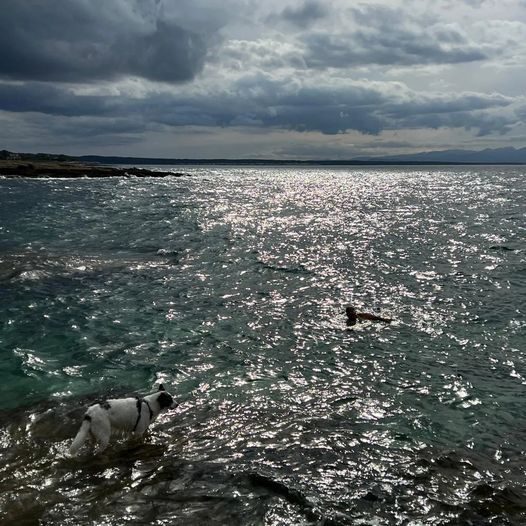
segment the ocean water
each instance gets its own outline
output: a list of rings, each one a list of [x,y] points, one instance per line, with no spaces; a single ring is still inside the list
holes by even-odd
[[[0,524],[91,525],[149,524],[291,525],[526,525],[526,322],[526,186],[525,167],[355,168],[188,167],[192,177],[158,179],[0,180]],[[142,442],[117,436],[105,453],[71,458],[66,453],[87,405],[105,398],[147,394],[162,381],[181,405],[159,417]],[[392,324],[366,322],[347,328],[343,311],[350,302],[362,310],[392,317]]]

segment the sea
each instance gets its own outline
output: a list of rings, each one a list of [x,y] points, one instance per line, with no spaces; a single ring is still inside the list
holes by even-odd
[[[200,166],[183,168],[189,176],[160,178],[0,179],[0,523],[4,525],[372,525],[526,525],[526,168],[521,166],[305,167]],[[88,446],[73,458],[67,452],[89,405],[106,399],[147,395],[162,383],[180,404],[154,421],[143,439],[116,435],[105,452],[95,455]],[[348,306],[394,320],[390,323],[366,321],[347,327],[344,310]]]

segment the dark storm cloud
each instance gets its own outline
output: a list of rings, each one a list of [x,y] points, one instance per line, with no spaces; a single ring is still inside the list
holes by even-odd
[[[130,116],[134,116],[133,129],[140,129],[140,125],[160,128],[164,126],[242,126],[271,127],[300,131],[318,131],[325,134],[333,134],[354,130],[367,134],[377,134],[386,129],[457,127],[478,130],[478,134],[505,133],[517,118],[511,111],[501,116],[502,110],[513,103],[514,99],[499,95],[471,93],[459,94],[418,94],[398,84],[337,82],[332,84],[315,82],[303,85],[293,85],[287,79],[277,80],[262,74],[246,76],[227,86],[213,91],[199,92],[190,90],[173,93],[153,93],[146,97],[77,95],[70,89],[50,86],[43,83],[0,84],[0,110],[16,113],[40,113],[68,118],[87,117],[99,118],[88,123],[92,134],[98,125],[105,134],[113,125],[115,133],[120,133],[118,126],[124,128]]]
[[[343,68],[355,65],[399,65],[403,66],[437,64],[450,64],[483,60],[489,58],[486,50],[473,44],[456,27],[435,25],[423,27],[423,21],[408,21],[407,12],[378,5],[368,5],[352,11],[359,28],[347,33],[321,32],[305,36],[306,53],[305,60],[308,66],[316,68],[334,67]]]
[[[477,136],[484,136],[496,133],[503,135],[511,130],[518,120],[516,115],[503,115],[498,113],[486,111],[460,111],[451,113],[443,113],[420,115],[412,115],[402,119],[401,123],[401,127],[410,128],[430,128],[434,129],[443,128],[463,128],[467,130],[475,130]]]
[[[0,142],[9,143],[13,137],[18,137],[18,142],[34,151],[53,151],[59,153],[64,151],[64,145],[78,145],[82,153],[87,153],[94,147],[122,146],[140,143],[149,129],[144,123],[133,119],[120,119],[89,117],[56,117],[48,115],[24,114],[14,121],[7,131],[0,129]]]
[[[506,116],[500,114],[500,108],[511,105],[514,99],[496,95],[472,94],[428,95],[424,97],[413,92],[406,93],[404,100],[397,96],[396,91],[383,91],[373,85],[369,87],[329,87],[302,89],[294,93],[279,97],[269,109],[260,113],[257,117],[266,125],[301,131],[319,131],[325,134],[332,134],[354,130],[367,134],[377,134],[386,129],[434,128],[447,127],[454,128],[477,129],[480,136],[494,132],[505,133],[518,118],[513,114]]]
[[[452,94],[444,95],[423,95],[421,94],[403,102],[389,102],[384,106],[383,110],[385,114],[393,118],[405,118],[414,115],[436,115],[488,109],[508,106],[513,102],[512,98],[497,94],[462,93],[457,95]]]
[[[282,19],[299,27],[303,28],[307,27],[317,20],[321,19],[327,15],[327,8],[323,3],[311,0],[305,2],[301,5],[296,7],[288,7],[283,10],[280,16]],[[270,19],[275,20],[275,16]]]
[[[91,144],[95,138],[104,137],[106,141],[109,137],[129,137],[128,141],[137,140],[143,133],[149,129],[149,125],[144,120],[139,117],[109,117],[87,116],[69,116],[66,118],[59,116],[41,115],[29,114],[30,122],[46,133],[54,136],[82,139],[88,139]]]
[[[503,109],[513,104],[514,99],[497,94],[462,93],[457,95],[453,94],[443,95],[419,95],[402,102],[387,102],[383,108],[383,113],[387,119],[391,121],[391,128],[463,128],[467,130],[476,130],[479,136],[495,133],[503,134],[508,132],[514,124],[518,122],[518,115],[514,112],[503,113]]]
[[[368,65],[373,64],[399,66],[459,63],[476,61],[488,58],[486,54],[480,50],[468,45],[460,45],[453,48],[446,48],[439,42],[435,40],[423,39],[418,35],[400,31],[392,31],[388,34],[376,34],[359,31],[351,35],[318,34],[310,36],[306,41],[307,49],[305,61],[308,66],[316,68],[334,67],[343,68],[355,65]]]
[[[157,81],[174,82],[192,79],[202,67],[206,53],[206,42],[203,36],[179,26],[173,19],[164,19],[153,1],[56,0],[48,2],[40,0],[2,0],[0,20],[0,76],[11,79],[76,82],[87,82],[100,79],[111,79],[126,75],[141,77]]]
[[[53,115],[72,116],[109,114],[115,111],[115,106],[119,106],[119,99],[112,97],[90,96],[77,96],[70,90],[43,83],[28,82],[22,84],[0,83],[0,109],[13,112],[35,112]]]
[[[375,134],[380,132],[382,128],[382,122],[377,110],[384,101],[382,94],[373,88],[358,85],[341,87],[335,86],[309,86],[287,92],[286,87],[278,85],[273,85],[271,92],[280,94],[275,97],[271,97],[266,106],[261,105],[261,110],[258,117],[265,124],[300,131],[320,131],[326,134],[333,134],[349,130],[356,130],[369,134]]]

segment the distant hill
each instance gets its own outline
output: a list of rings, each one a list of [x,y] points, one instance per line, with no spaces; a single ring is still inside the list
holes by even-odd
[[[174,165],[181,164],[234,164],[267,165],[277,164],[284,165],[312,164],[319,165],[348,165],[425,164],[526,164],[526,148],[518,149],[509,146],[508,148],[488,149],[479,151],[465,150],[451,150],[424,152],[415,154],[375,157],[360,157],[347,160],[310,160],[306,161],[294,160],[252,159],[169,159],[121,157],[85,156],[77,158],[84,162],[94,162],[110,164],[170,164]]]
[[[43,161],[67,162],[76,161],[84,163],[134,165],[264,165],[338,165],[342,166],[385,165],[411,165],[474,164],[526,164],[526,148],[517,149],[512,147],[507,148],[487,149],[479,151],[467,150],[450,150],[423,152],[414,154],[374,157],[359,157],[346,160],[287,160],[265,159],[185,159],[87,155],[74,157],[58,154],[39,153],[35,154],[10,152],[6,150],[0,150],[0,160]]]
[[[513,147],[489,149],[479,151],[463,150],[450,150],[423,152],[415,154],[362,158],[358,159],[369,162],[396,163],[448,163],[491,164],[522,164],[526,163],[526,148],[517,149]]]

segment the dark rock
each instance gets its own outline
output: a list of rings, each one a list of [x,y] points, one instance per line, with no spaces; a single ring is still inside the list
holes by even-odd
[[[141,168],[129,167],[131,168],[121,168],[98,165],[91,165],[72,162],[36,163],[27,163],[4,161],[0,161],[0,176],[16,178],[78,178],[131,177],[153,177],[157,178],[170,176],[175,177],[188,176],[189,174],[181,172],[157,171]]]

